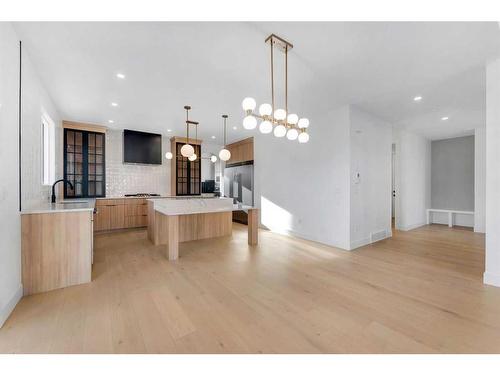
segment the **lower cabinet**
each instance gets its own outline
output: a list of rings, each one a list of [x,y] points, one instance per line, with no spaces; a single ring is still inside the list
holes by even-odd
[[[129,228],[146,227],[147,225],[147,204],[145,199],[125,198],[121,199],[98,199],[96,202],[96,208],[97,212],[95,216],[94,231],[104,231]]]

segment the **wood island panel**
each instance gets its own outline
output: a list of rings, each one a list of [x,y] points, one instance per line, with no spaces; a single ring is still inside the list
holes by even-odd
[[[91,282],[92,240],[92,211],[78,211],[74,212],[48,213],[44,214],[25,214],[21,216],[22,232],[22,279],[24,295],[28,295],[79,284]]]
[[[183,242],[231,235],[232,231],[232,212],[219,212],[215,213],[209,213],[185,215],[179,215],[179,230],[179,242]],[[150,238],[155,245],[168,244],[168,217],[154,210],[154,218],[150,223],[152,225]]]

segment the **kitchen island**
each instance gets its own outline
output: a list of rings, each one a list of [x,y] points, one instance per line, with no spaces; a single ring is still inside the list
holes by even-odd
[[[232,211],[248,211],[248,244],[253,246],[258,244],[258,209],[251,206],[235,205],[232,198],[196,198],[190,197],[184,198],[176,197],[170,198],[148,199],[148,238],[156,245],[166,245],[168,260],[177,260],[179,255],[179,243],[188,241],[232,235]]]

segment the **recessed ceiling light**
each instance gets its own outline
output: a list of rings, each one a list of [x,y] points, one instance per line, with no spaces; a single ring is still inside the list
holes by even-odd
[[[114,123],[114,120],[108,120],[108,123],[112,123],[110,124]]]
[[[116,107],[119,105],[115,102],[113,102],[112,101],[111,106]]]
[[[213,139],[217,138],[213,135],[210,137]]]
[[[233,130],[237,130],[237,127],[235,126],[233,126]]]
[[[167,129],[167,132],[171,132],[172,130],[171,129]]]
[[[444,117],[442,117],[441,120],[444,121],[448,120],[450,118],[446,116]]]
[[[422,96],[415,96],[413,100],[417,102],[422,100]]]
[[[125,79],[125,75],[121,73],[118,73],[117,72],[116,77],[121,79]]]

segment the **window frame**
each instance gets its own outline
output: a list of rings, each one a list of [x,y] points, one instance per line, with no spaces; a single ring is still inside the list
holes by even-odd
[[[41,180],[42,186],[51,186],[55,182],[56,168],[55,151],[56,147],[55,130],[55,124],[48,114],[46,112],[42,112],[41,117]]]

